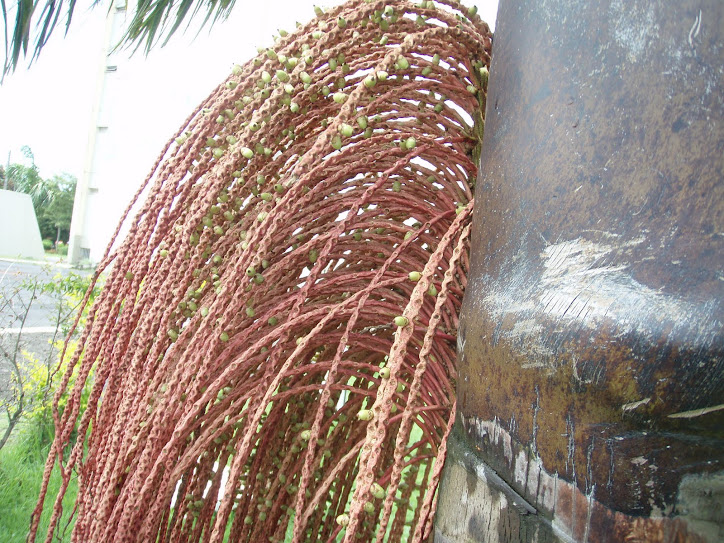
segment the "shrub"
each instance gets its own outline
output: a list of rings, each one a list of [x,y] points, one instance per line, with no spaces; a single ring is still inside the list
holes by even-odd
[[[60,378],[67,370],[69,361],[77,345],[75,338],[69,341],[64,359],[59,363],[57,352],[62,352],[63,342],[57,340],[67,336],[74,321],[80,304],[90,284],[90,278],[74,273],[63,276],[57,275],[47,283],[32,279],[11,288],[0,290],[0,308],[6,312],[0,326],[12,326],[23,322],[33,306],[33,301],[43,294],[53,298],[57,305],[54,323],[56,330],[54,338],[55,351],[42,361],[25,350],[23,342],[10,341],[0,344],[0,360],[10,371],[7,381],[7,394],[0,398],[0,410],[4,411],[8,421],[0,436],[0,450],[4,446],[16,425],[20,424],[43,445],[50,443],[53,437],[52,402],[59,384]],[[101,289],[97,284],[90,296],[91,303]],[[84,325],[87,312],[87,307],[79,323],[79,329]],[[65,397],[60,397],[59,408],[62,412],[66,401]],[[80,403],[85,406],[85,394]]]
[[[45,251],[48,251],[53,249],[53,242],[49,239],[43,239],[42,241],[43,247]]]

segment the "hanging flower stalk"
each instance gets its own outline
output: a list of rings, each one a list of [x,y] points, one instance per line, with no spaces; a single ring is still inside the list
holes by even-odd
[[[172,139],[136,199],[150,187],[124,242],[106,256],[99,269],[108,269],[107,283],[94,305],[60,392],[67,388],[71,372],[78,374],[63,413],[55,411],[56,432],[29,538],[34,542],[52,468],[59,465],[63,482],[54,502],[47,542],[58,527],[63,497],[73,476],[79,479],[73,533],[74,541],[281,541],[430,540],[437,485],[455,412],[455,370],[457,317],[466,283],[472,194],[491,43],[490,30],[475,14],[454,2],[390,2],[351,2],[323,13],[293,34],[286,34],[244,66],[237,66]],[[96,371],[86,411],[79,412],[80,395],[92,367]]]

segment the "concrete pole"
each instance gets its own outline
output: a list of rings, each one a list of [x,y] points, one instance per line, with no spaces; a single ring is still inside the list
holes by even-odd
[[[71,226],[70,230],[68,259],[71,264],[76,265],[86,258],[90,248],[88,232],[94,227],[88,222],[89,208],[92,204],[92,197],[98,191],[103,179],[96,179],[95,166],[98,134],[100,130],[108,130],[109,126],[101,125],[101,111],[112,106],[108,103],[107,92],[109,77],[115,77],[116,66],[109,66],[109,56],[113,48],[121,37],[126,15],[126,0],[117,0],[107,16],[103,41],[99,55],[95,95],[86,148],[84,168],[76,189]]]
[[[9,171],[10,165],[11,155],[11,151],[8,151],[8,155],[5,172],[4,183],[4,190],[7,190],[8,184]]]

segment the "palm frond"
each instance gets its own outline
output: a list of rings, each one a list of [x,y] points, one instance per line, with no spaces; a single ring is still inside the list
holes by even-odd
[[[140,0],[136,6],[136,10],[127,30],[119,45],[134,45],[134,52],[142,46],[146,54],[163,38],[162,46],[166,44],[185,20],[189,24],[205,11],[205,17],[200,26],[199,31],[208,25],[213,26],[216,22],[226,20],[235,4],[235,0],[182,0],[178,3],[174,0]]]
[[[30,64],[36,59],[57,27],[60,20],[65,18],[65,34],[69,30],[76,5],[76,0],[16,0],[15,6],[8,6],[5,0],[0,0],[0,10],[3,17],[5,58],[0,78],[0,82],[17,68],[22,59],[28,57],[30,48]],[[213,26],[217,21],[227,19],[234,5],[236,0],[139,0],[127,29],[117,47],[134,46],[134,52],[142,47],[146,55],[163,37],[162,46],[175,34],[184,21],[188,24],[202,14],[206,15],[199,29],[208,25]],[[92,0],[91,7],[97,7],[104,0]],[[110,0],[108,6],[109,10],[113,8],[114,2]],[[32,39],[33,47],[28,48]]]

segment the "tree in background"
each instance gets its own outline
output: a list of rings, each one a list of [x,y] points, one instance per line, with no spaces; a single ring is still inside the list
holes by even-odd
[[[42,239],[55,239],[54,246],[60,241],[68,241],[77,178],[67,173],[56,175],[48,179],[43,179],[40,175],[38,168],[34,161],[34,154],[28,146],[23,146],[22,151],[27,164],[14,163],[10,165],[7,171],[7,189],[30,194]]]
[[[59,241],[68,242],[77,179],[69,174],[56,175],[44,182],[51,197],[42,207],[35,209],[43,239],[51,239],[54,234],[56,248]]]
[[[7,190],[11,190],[25,193],[30,195],[35,209],[44,204],[49,196],[44,181],[40,175],[38,168],[34,160],[34,155],[31,149],[27,145],[21,148],[22,153],[25,158],[25,164],[17,163],[10,164],[7,171]]]

